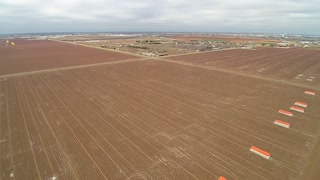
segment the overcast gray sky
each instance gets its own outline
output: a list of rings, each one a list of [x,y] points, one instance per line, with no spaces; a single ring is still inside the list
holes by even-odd
[[[61,0],[0,0],[0,33],[49,32],[113,31],[185,31],[190,32],[194,31],[201,32],[248,32],[287,33],[320,34],[320,0],[131,0]]]

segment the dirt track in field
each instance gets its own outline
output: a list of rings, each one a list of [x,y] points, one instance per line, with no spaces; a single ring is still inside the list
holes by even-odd
[[[266,49],[253,51],[243,50],[232,50],[171,57],[150,59],[138,57],[106,51],[67,44],[71,49],[62,59],[67,60],[71,54],[82,48],[86,49],[80,61],[65,62],[57,69],[39,58],[51,54],[56,57],[62,57],[57,48],[48,53],[48,46],[44,45],[43,54],[21,64],[22,56],[13,61],[8,72],[21,72],[1,76],[0,81],[0,179],[47,179],[56,177],[58,179],[217,179],[221,174],[229,179],[300,179],[317,178],[318,174],[316,170],[319,154],[312,152],[320,148],[317,144],[320,134],[319,111],[318,60],[318,52],[304,49]],[[278,113],[279,108],[288,110],[296,100],[308,103],[305,113],[294,112],[294,117],[288,117]],[[259,147],[271,153],[271,160],[266,160],[250,152],[249,148],[253,145]],[[38,51],[44,42],[16,41],[15,43]],[[273,124],[275,118],[291,123],[290,129],[281,128]],[[104,53],[95,64],[95,59],[86,59],[90,53],[97,54]],[[311,96],[303,93],[306,88],[316,90],[317,96]],[[297,79],[290,77],[300,72],[304,74]],[[310,76],[314,77],[310,83],[304,80]],[[39,66],[34,66],[31,62],[38,62]],[[60,45],[65,43],[53,42]]]
[[[239,49],[222,51],[218,51],[198,54],[177,56],[175,57],[168,57],[167,59],[198,65],[201,65],[211,67],[228,69],[233,71],[246,73],[247,74],[253,74],[259,76],[278,79],[287,81],[296,82],[300,84],[303,84],[320,87],[320,51],[317,50],[293,48],[286,49],[280,48],[266,48],[264,49],[259,49],[254,51],[250,50],[243,50]]]
[[[198,53],[200,52],[189,53],[182,55],[176,55],[170,56],[163,58],[150,58],[142,56],[137,56],[133,59],[113,61],[107,57],[111,62],[104,62],[92,63],[81,65],[76,65],[70,66],[64,65],[60,67],[56,68],[42,69],[29,71],[23,68],[30,66],[34,66],[32,61],[28,63],[19,65],[24,69],[20,72],[1,75],[0,72],[0,78],[4,78],[24,75],[42,73],[58,71],[73,69],[83,68],[102,65],[118,63],[122,63],[126,62],[152,59],[159,60],[167,62],[174,63],[212,70],[229,73],[236,75],[246,76],[275,82],[279,82],[305,88],[317,90],[319,89],[313,85],[311,85],[315,83],[306,83],[288,81],[288,79],[283,80],[278,77],[270,77],[270,75],[266,76],[261,76],[261,74],[248,73],[247,71],[235,71],[231,66],[227,66],[228,68],[224,66],[216,66],[209,65],[206,60],[205,64],[197,62],[197,58],[190,61],[189,57],[209,57],[211,53],[218,54],[228,54],[232,52],[231,54],[235,52],[240,54],[243,53],[255,54],[255,52],[249,52],[253,50],[228,49],[226,50],[220,50],[212,52],[206,53]],[[108,53],[118,53],[126,55],[131,55],[131,53],[109,50],[83,45],[79,45],[81,48],[85,47],[89,49],[94,49],[100,51],[105,51]],[[40,45],[44,42],[42,41],[15,40],[20,45],[29,44],[36,45]],[[50,42],[54,42],[60,44],[67,44],[71,46],[75,46],[75,44],[73,43],[57,41],[47,41]],[[40,60],[44,58],[44,56],[40,56],[35,60],[40,62],[40,66],[42,64]],[[47,48],[43,54],[50,54]],[[223,60],[224,56],[219,57]],[[180,61],[181,58],[184,61]],[[58,56],[55,58],[59,58]],[[318,79],[312,79],[317,80]]]
[[[73,69],[79,69],[92,67],[97,66],[109,65],[114,64],[138,61],[149,60],[149,58],[140,58],[142,59],[124,60],[114,61],[101,63],[91,64],[82,65],[70,66],[65,67],[48,69],[31,71],[16,73],[4,75],[0,75],[0,79],[5,79],[9,77],[23,76],[25,75],[38,74],[52,72],[56,72],[68,70]]]
[[[0,82],[1,124],[1,176],[9,179],[11,172],[16,179],[45,179],[55,176],[59,179],[141,179],[145,178],[164,179],[214,179],[221,175],[231,179],[296,179],[301,176],[304,167],[319,135],[320,125],[317,119],[319,118],[318,97],[308,96],[303,93],[305,89],[246,77],[238,77],[226,73],[201,69],[159,61],[141,61],[64,71],[9,78]],[[304,114],[294,113],[294,117],[286,117],[277,113],[279,108],[288,109],[295,100],[305,101],[309,104]],[[272,153],[272,160],[266,160],[248,151],[252,144]],[[292,126],[289,130],[273,125],[274,119],[280,119],[290,122]]]
[[[224,41],[238,43],[246,43],[248,42],[261,43],[269,42],[274,43],[278,43],[282,41],[276,40],[265,39],[253,38],[249,38],[237,37],[233,37],[215,36],[200,36],[202,35],[197,36],[193,36],[187,35],[189,36],[177,36],[172,38],[179,40],[180,41],[203,40],[207,40],[218,41]]]
[[[63,43],[54,41],[38,40],[29,40],[15,39],[14,41],[16,45],[14,46],[10,45],[6,46],[2,44],[0,47],[0,52],[1,56],[0,61],[0,75],[10,74],[17,73],[48,69],[60,68],[70,66],[74,66],[90,64],[102,63],[114,61],[133,59],[142,58],[139,56],[131,55],[104,50],[104,51],[98,49],[85,47],[67,43]]]
[[[158,60],[166,62],[178,64],[186,66],[193,67],[210,70],[226,73],[231,74],[235,76],[239,76],[248,77],[261,80],[275,82],[283,84],[305,88],[307,88],[311,90],[319,90],[319,87],[312,85],[305,84],[296,82],[293,82],[288,80],[284,80],[277,78],[271,78],[254,74],[247,73],[234,71],[229,69],[221,68],[214,67],[200,64],[196,64],[185,62],[183,62],[172,60],[162,58],[160,59],[156,59]]]

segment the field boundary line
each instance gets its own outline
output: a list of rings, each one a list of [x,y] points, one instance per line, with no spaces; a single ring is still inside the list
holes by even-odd
[[[247,77],[257,79],[273,82],[286,84],[303,88],[306,88],[319,91],[320,89],[319,87],[312,86],[299,83],[291,82],[280,79],[264,77],[262,76],[252,74],[240,72],[235,71],[222,68],[218,68],[202,65],[198,65],[190,63],[176,61],[172,60],[156,58],[150,58],[152,59],[160,61],[165,62],[173,63],[186,66],[199,68],[216,71],[231,74],[238,75],[243,77]]]
[[[52,72],[56,72],[73,69],[79,69],[98,66],[104,65],[115,64],[117,64],[129,62],[133,62],[137,61],[148,60],[151,58],[147,57],[146,57],[144,58],[131,59],[116,61],[106,62],[90,64],[80,65],[71,66],[56,68],[47,69],[31,71],[17,73],[0,75],[0,78],[6,78],[20,76],[26,75],[30,75],[44,73]]]
[[[176,54],[165,56],[160,57],[158,58],[163,58],[174,57],[188,55],[198,54],[202,54],[216,52],[222,51],[233,50],[241,49],[242,48],[228,48],[224,49],[218,49],[210,51],[198,52],[191,52],[180,54]],[[257,50],[255,49],[242,49],[244,50]]]
[[[55,68],[39,70],[31,71],[16,73],[0,75],[0,78],[6,78],[33,74],[44,73],[74,69],[78,69],[103,65],[115,64],[122,63],[139,61],[144,60],[155,60],[172,63],[183,65],[191,67],[194,67],[221,72],[237,75],[244,77],[248,77],[256,79],[264,80],[272,82],[276,82],[285,84],[304,88],[308,88],[314,90],[320,90],[320,88],[315,86],[302,84],[295,82],[291,82],[287,80],[280,79],[269,77],[265,77],[258,75],[248,73],[240,72],[223,68],[219,68],[202,65],[198,65],[190,63],[177,61],[169,59],[164,58],[196,54],[201,54],[219,51],[222,51],[238,49],[240,48],[234,48],[222,49],[214,51],[196,52],[181,54],[172,55],[161,57],[148,57],[141,55],[128,52],[118,51],[97,47],[81,44],[76,44],[72,42],[63,41],[50,39],[49,41],[64,43],[75,45],[103,50],[113,52],[132,55],[137,56],[137,58],[117,61],[106,62],[90,64],[70,66],[66,67]],[[248,49],[243,49],[246,50]]]
[[[84,44],[78,44],[73,42],[60,40],[53,39],[49,39],[48,41],[52,41],[62,43],[71,44],[77,46],[81,46],[95,49],[99,49],[100,50],[112,52],[122,54],[130,55],[135,56],[142,57],[144,58],[148,56],[145,56],[138,54],[133,53],[125,51],[117,50],[110,49],[98,47],[88,45]]]

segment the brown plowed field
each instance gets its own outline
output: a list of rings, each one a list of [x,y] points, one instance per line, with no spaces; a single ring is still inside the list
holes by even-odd
[[[270,42],[271,43],[278,43],[282,41],[276,40],[265,39],[253,38],[238,37],[234,37],[216,36],[191,36],[187,35],[189,36],[176,36],[172,38],[179,40],[180,41],[203,40],[207,40],[220,41],[227,41],[237,43],[245,43],[249,42],[262,43]]]
[[[311,85],[318,86],[320,85],[320,51],[316,50],[297,48],[291,48],[287,49],[279,48],[263,48],[265,49],[251,50],[240,50],[242,49],[220,51],[187,55],[172,57],[168,57],[168,59],[185,62],[193,64],[198,64],[213,67],[229,69],[242,72],[280,79]]]
[[[137,56],[118,53],[106,50],[102,50],[80,46],[73,45],[71,44],[52,41],[40,40],[36,40],[16,39],[12,41],[16,44],[15,46],[0,44],[0,75],[24,72],[31,71],[64,67],[68,66],[72,66],[89,64],[106,62],[140,58]]]
[[[320,130],[319,96],[304,95],[304,88],[247,77],[239,77],[231,74],[159,61],[149,60],[57,72],[37,74],[2,79],[0,83],[0,152],[1,156],[0,177],[6,179],[44,179],[55,177],[60,179],[215,179],[222,174],[228,179],[277,180],[299,179],[319,136]],[[280,108],[287,110],[297,100],[308,103],[305,113],[294,113],[293,118],[278,114]],[[249,148],[253,145],[259,147],[271,153],[271,159],[267,160],[250,152]],[[282,128],[273,124],[275,118],[292,123],[290,129]]]

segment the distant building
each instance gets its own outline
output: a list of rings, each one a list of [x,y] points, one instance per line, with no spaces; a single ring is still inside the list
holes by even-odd
[[[152,52],[143,52],[140,54],[144,55],[154,57],[156,54]]]
[[[307,41],[301,41],[301,44],[311,44],[311,42]]]
[[[277,43],[277,46],[280,47],[288,47],[288,44],[286,43]]]

